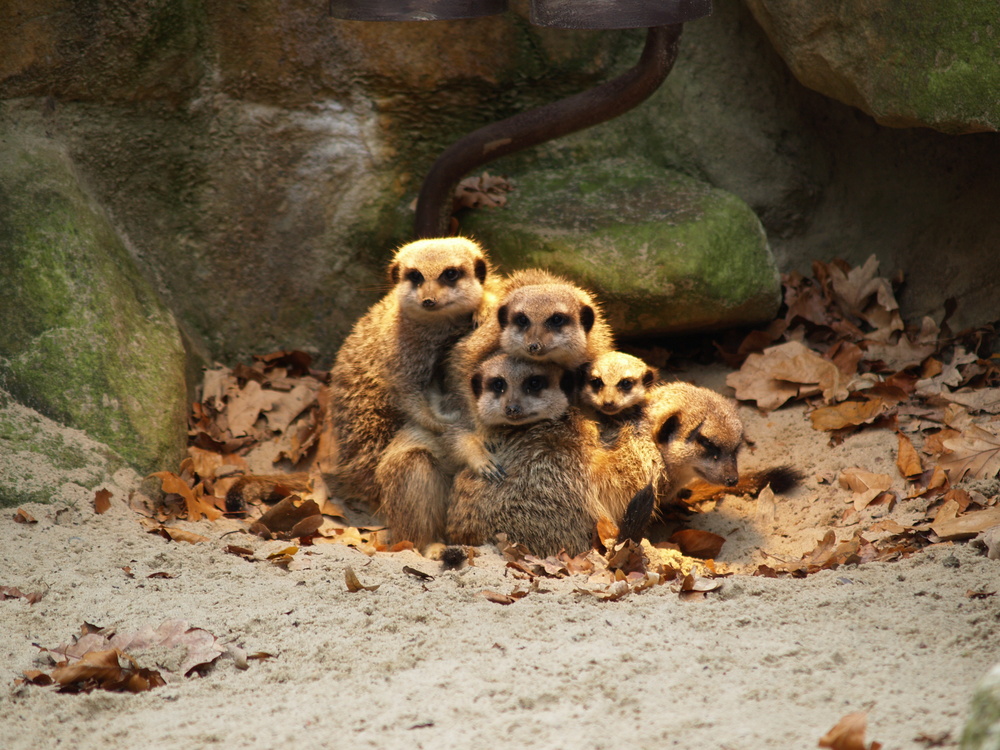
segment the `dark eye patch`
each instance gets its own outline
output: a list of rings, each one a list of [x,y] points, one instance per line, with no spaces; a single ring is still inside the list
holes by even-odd
[[[563,327],[572,322],[572,319],[568,316],[562,313],[554,313],[545,322],[546,327],[553,329],[558,329]]]
[[[548,387],[548,378],[541,375],[536,375],[528,377],[524,382],[524,389],[526,393],[536,393]]]
[[[410,270],[406,275],[407,280],[416,285],[421,285],[424,281],[424,276],[420,271],[416,270]]]
[[[488,384],[489,389],[496,394],[502,394],[506,392],[507,388],[507,383],[505,379],[501,377],[491,378]]]
[[[459,268],[451,267],[444,270],[439,276],[439,281],[448,284],[453,284],[459,280],[463,275],[463,271]]]
[[[721,456],[722,450],[713,442],[702,435],[698,435],[696,438],[696,442],[702,447],[711,458],[717,459]]]
[[[527,329],[531,324],[531,322],[527,315],[523,313],[516,313],[512,319],[514,324],[520,328]]]
[[[629,393],[633,389],[634,385],[634,380],[630,378],[623,378],[617,385],[618,389],[624,393]]]
[[[595,391],[599,391],[604,385],[603,380],[599,377],[595,377],[590,380],[589,384],[591,388]]]

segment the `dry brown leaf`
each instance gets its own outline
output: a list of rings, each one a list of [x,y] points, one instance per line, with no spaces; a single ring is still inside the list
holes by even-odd
[[[867,712],[862,711],[852,713],[845,716],[819,740],[818,747],[833,750],[879,750],[881,743],[873,742],[867,746],[865,742],[865,736],[867,728]]]
[[[692,557],[703,559],[712,559],[716,558],[725,542],[725,538],[710,532],[693,529],[685,529],[674,533],[670,538],[671,543],[677,544],[683,554]]]
[[[996,507],[967,513],[963,515],[950,517],[936,517],[931,526],[935,534],[943,540],[950,540],[971,538],[982,532],[987,531],[1000,524],[1000,507]]]
[[[946,451],[939,460],[939,465],[946,471],[951,482],[957,483],[967,476],[976,479],[986,479],[995,477],[1000,470],[1000,435],[988,431],[977,425],[972,425],[962,432],[960,437],[943,440],[942,444]]]
[[[940,395],[943,399],[962,405],[975,412],[983,412],[991,414],[1000,414],[1000,388],[982,388],[974,389],[964,388],[953,392],[942,391]]]
[[[104,488],[102,488],[95,493],[94,502],[94,509],[97,514],[102,514],[109,510],[111,505],[110,500],[112,496],[111,492]]]
[[[866,507],[880,495],[890,489],[893,479],[887,474],[877,474],[858,468],[850,468],[842,471],[839,480],[841,487],[849,489],[854,493],[852,499],[855,509],[860,511]]]
[[[727,376],[726,383],[735,390],[737,399],[756,401],[760,409],[771,410],[777,408],[790,399],[822,393],[826,402],[843,401],[848,395],[846,379],[834,363],[820,356],[800,342],[791,341],[766,349],[762,353],[749,355],[740,370]]]
[[[14,522],[25,524],[33,524],[38,522],[30,513],[20,508],[14,513],[13,518]]]
[[[902,477],[909,479],[920,476],[923,472],[923,467],[918,454],[911,440],[901,432],[898,432],[897,467]]]
[[[178,475],[168,471],[161,471],[148,475],[160,479],[163,492],[180,495],[184,499],[188,519],[192,521],[198,521],[204,516],[213,521],[221,517],[222,513],[214,504],[206,502],[203,495],[203,488],[201,484],[193,488]]]
[[[363,590],[368,591],[374,591],[378,589],[381,584],[378,584],[367,586],[361,583],[353,569],[354,568],[348,567],[345,570],[345,581],[348,591],[352,593],[356,593]]]
[[[866,401],[846,401],[836,405],[817,408],[809,415],[815,429],[823,431],[832,431],[873,422],[890,411],[892,405],[882,399],[877,398]]]
[[[41,600],[44,596],[44,592],[37,592],[29,594],[24,594],[18,587],[10,586],[0,586],[0,601],[10,599],[23,598],[27,600],[29,604],[33,604]]]
[[[155,534],[176,542],[184,542],[192,544],[207,542],[209,538],[199,534],[175,527],[170,527],[159,525],[149,530],[149,533]]]
[[[490,590],[484,590],[478,593],[489,601],[504,605],[508,605],[528,595],[529,591],[519,590],[515,590],[508,595]]]
[[[257,520],[273,533],[290,532],[303,522],[309,521],[309,525],[314,527],[308,533],[314,533],[323,522],[323,518],[316,503],[312,500],[305,500],[295,495],[289,495],[272,507]]]

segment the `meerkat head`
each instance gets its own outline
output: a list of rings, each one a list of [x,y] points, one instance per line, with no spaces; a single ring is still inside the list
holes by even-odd
[[[582,402],[601,414],[614,416],[645,401],[647,391],[657,379],[657,371],[638,358],[621,352],[613,351],[598,356],[586,369],[584,383],[581,393]]]
[[[483,297],[483,285],[490,270],[488,261],[482,248],[472,240],[458,237],[419,240],[408,244],[398,250],[388,268],[389,281],[395,288],[400,310],[409,318],[420,320],[449,320],[477,312]]]
[[[520,426],[544,420],[558,419],[567,412],[575,385],[574,375],[555,364],[532,362],[513,358],[503,354],[498,354],[484,361],[471,378],[471,387],[476,400],[478,417],[482,424],[492,426]]]
[[[736,454],[744,442],[743,426],[733,402],[712,390],[678,382],[654,388],[648,395],[653,437],[664,460],[664,467],[673,487],[680,488],[695,478],[717,485],[735,486],[739,479]]]
[[[553,362],[571,370],[585,363],[589,357],[588,337],[594,325],[598,311],[596,305],[588,293],[570,284],[553,283],[528,285],[516,289],[509,294],[498,309],[497,318],[501,329],[500,348],[512,356],[524,359]]]

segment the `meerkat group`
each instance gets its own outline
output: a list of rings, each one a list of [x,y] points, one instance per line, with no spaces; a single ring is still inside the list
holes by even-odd
[[[613,334],[594,295],[564,278],[539,270],[518,271],[503,279],[494,273],[484,250],[469,238],[419,240],[398,249],[388,267],[391,290],[358,321],[341,347],[330,374],[328,415],[337,460],[326,480],[333,495],[362,501],[383,517],[394,539],[412,541],[419,549],[435,542],[476,545],[493,542],[499,533],[542,556],[565,550],[574,556],[589,548],[598,519],[626,520],[631,536],[640,533],[655,505],[670,503],[692,478],[732,487],[739,481],[736,455],[745,438],[734,403],[711,390],[684,383],[657,384],[657,372],[639,359],[615,350]]]

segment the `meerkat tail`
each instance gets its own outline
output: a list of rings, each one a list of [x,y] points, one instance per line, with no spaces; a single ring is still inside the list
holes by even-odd
[[[635,494],[628,505],[619,528],[618,542],[622,542],[627,539],[637,544],[640,543],[652,518],[653,512],[656,502],[656,495],[652,483],[649,483]]]
[[[717,485],[702,481],[694,481],[677,496],[688,504],[719,498],[725,495],[755,496],[769,484],[773,492],[780,494],[787,493],[799,485],[804,480],[804,475],[794,467],[783,465],[762,470],[741,472],[738,483],[731,487]]]

